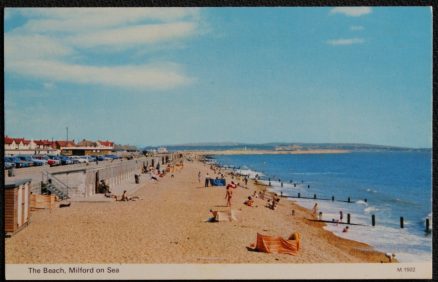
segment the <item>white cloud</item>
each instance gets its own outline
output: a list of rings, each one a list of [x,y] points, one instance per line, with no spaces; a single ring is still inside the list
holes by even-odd
[[[355,26],[351,26],[350,29],[350,30],[355,31],[360,31],[366,29],[362,26],[353,25]]]
[[[333,46],[346,45],[361,44],[365,42],[366,41],[362,38],[351,38],[347,39],[334,39],[326,41],[326,43]]]
[[[58,31],[67,32],[79,32],[98,29],[137,23],[144,21],[160,21],[169,22],[184,19],[190,19],[197,20],[199,16],[199,8],[28,8],[17,10],[24,16],[32,18],[19,30],[25,32],[54,32]]]
[[[99,52],[108,51],[126,51],[126,48],[137,47],[153,47],[165,42],[168,46],[179,46],[181,40],[202,32],[199,26],[199,8],[193,8],[14,8],[8,12],[10,18],[18,14],[28,19],[23,25],[5,33],[5,71],[50,81],[50,83],[40,82],[48,89],[53,82],[63,82],[149,89],[168,89],[189,84],[195,80],[186,75],[177,64],[164,62],[155,64],[133,65],[132,61],[138,58],[127,52],[120,55],[127,60],[119,66],[109,66],[105,61],[91,64],[82,62],[89,60],[85,51]],[[153,57],[149,56],[147,61],[156,61]],[[110,48],[99,48],[103,46]]]
[[[81,34],[68,38],[67,40],[77,46],[84,47],[93,47],[105,45],[114,46],[129,46],[139,44],[149,44],[181,38],[184,38],[194,34],[196,29],[195,24],[188,22],[175,22],[177,23],[154,24],[136,26],[132,26],[124,28],[110,29],[108,30]]]
[[[335,14],[339,13],[347,16],[354,17],[358,17],[363,15],[370,14],[372,11],[371,7],[334,7],[330,12],[331,14]]]
[[[16,60],[11,64],[5,63],[5,70],[43,79],[49,79],[53,81],[73,82],[73,83],[123,87],[134,88],[169,89],[189,84],[194,80],[185,75],[176,64],[144,65],[130,65],[111,67],[102,67],[73,64],[68,64],[56,61],[42,60]]]
[[[60,57],[72,54],[73,50],[68,46],[57,40],[50,38],[50,37],[37,34],[24,36],[22,35],[16,35],[7,33],[4,37],[4,54],[6,60],[11,60],[28,58],[30,59],[52,57]]]

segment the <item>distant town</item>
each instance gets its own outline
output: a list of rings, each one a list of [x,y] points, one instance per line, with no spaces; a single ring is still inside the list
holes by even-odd
[[[72,164],[86,162],[110,160],[121,158],[131,159],[143,155],[150,156],[156,153],[168,153],[165,147],[152,148],[147,150],[138,148],[137,146],[115,144],[114,142],[106,140],[104,141],[100,140],[94,141],[84,139],[78,142],[74,140],[37,140],[22,138],[15,138],[8,136],[4,136],[4,169],[29,167],[30,166],[40,166],[46,164],[51,166]]]
[[[16,138],[5,136],[4,139],[4,143],[5,155],[30,154],[49,154],[60,155],[58,154],[67,155],[101,155],[110,153],[114,151],[136,151],[138,147],[127,145],[117,145],[113,142],[108,140],[104,141],[99,140],[97,141],[93,141],[84,139],[76,143],[75,140],[31,140],[24,138]]]

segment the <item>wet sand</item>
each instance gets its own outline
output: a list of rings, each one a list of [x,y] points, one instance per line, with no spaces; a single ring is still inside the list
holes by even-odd
[[[140,187],[133,195],[139,196],[141,200],[125,202],[73,202],[70,207],[32,212],[31,224],[5,241],[5,263],[200,263],[305,263],[376,262],[387,261],[383,254],[375,251],[368,245],[358,242],[342,239],[323,229],[323,224],[306,220],[311,217],[309,211],[282,198],[276,211],[266,208],[264,199],[255,198],[255,207],[248,207],[243,204],[244,200],[255,191],[266,188],[255,184],[252,180],[248,182],[248,189],[239,187],[233,191],[232,208],[238,211],[238,221],[214,223],[206,222],[211,216],[209,209],[226,211],[225,187],[204,187],[204,176],[208,173],[214,175],[209,166],[198,161],[184,161],[184,168],[174,173],[173,178],[168,174],[157,183],[142,174]],[[301,248],[298,255],[260,253],[248,249],[251,243],[255,243],[257,233],[287,237],[296,230],[302,234]],[[202,175],[201,182],[198,182],[198,170]],[[227,182],[231,181],[231,176],[227,175]],[[295,209],[295,215],[291,215],[291,209]]]

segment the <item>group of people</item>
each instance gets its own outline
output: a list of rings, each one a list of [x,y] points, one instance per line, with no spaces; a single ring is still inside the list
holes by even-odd
[[[275,192],[272,198],[273,199],[269,199],[268,198],[267,203],[266,207],[271,208],[269,209],[275,210],[277,207],[280,201],[280,198]]]
[[[318,219],[321,220],[322,220],[322,212],[318,212],[318,203],[315,203],[312,209],[312,215],[315,219],[317,216],[318,213]],[[332,222],[336,222],[336,226],[339,222],[343,222],[343,213],[342,209],[339,213],[339,220],[332,219]],[[343,233],[347,233],[349,230],[349,226],[346,226],[342,231]]]
[[[124,190],[122,195],[120,197],[116,195],[113,195],[108,184],[107,185],[104,179],[101,179],[98,185],[97,191],[98,189],[98,193],[103,193],[105,197],[109,198],[113,198],[117,201],[134,201],[141,198],[137,197],[139,196],[135,196],[129,197],[126,190]]]

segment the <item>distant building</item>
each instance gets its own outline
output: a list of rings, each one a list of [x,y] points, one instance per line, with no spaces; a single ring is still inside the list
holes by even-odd
[[[5,136],[4,141],[5,155],[33,154],[45,154],[52,153],[57,154],[59,153],[50,141],[46,140],[38,140],[34,141],[32,140],[28,140],[24,138],[12,138],[8,136]]]
[[[18,149],[17,148],[17,144],[15,142],[14,138],[11,138],[7,136],[6,135],[4,139],[5,151],[12,150]]]
[[[58,140],[54,141],[44,140],[28,140],[24,138],[13,138],[5,135],[4,140],[5,155],[34,154],[48,154],[79,155],[95,155],[110,154],[114,149],[114,143],[110,141],[98,141],[96,142],[84,139],[75,145],[75,140]]]
[[[109,154],[113,151],[114,147],[114,143],[110,141],[98,141],[96,142],[84,139],[76,144],[64,144],[61,148],[61,153],[65,155],[102,155]]]
[[[54,142],[47,140],[35,140],[34,142],[36,146],[35,145],[35,149],[40,150],[46,150],[56,148]]]
[[[97,141],[97,145],[103,148],[112,149],[110,150],[114,149],[114,143],[110,141],[99,141],[101,140]]]
[[[167,153],[167,151],[168,153],[167,148],[163,147],[159,147],[157,150],[158,153]]]
[[[80,147],[97,147],[98,145],[97,143],[89,140],[84,139],[78,143],[77,146]]]

